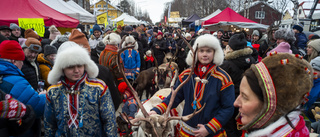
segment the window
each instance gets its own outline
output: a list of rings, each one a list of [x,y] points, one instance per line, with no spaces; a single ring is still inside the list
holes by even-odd
[[[255,19],[265,19],[265,12],[263,11],[256,11],[255,14]]]
[[[299,8],[299,14],[303,13],[302,12],[301,8],[300,10]]]
[[[103,5],[104,8],[106,8],[106,5]]]
[[[98,5],[98,8],[101,8],[101,5]]]

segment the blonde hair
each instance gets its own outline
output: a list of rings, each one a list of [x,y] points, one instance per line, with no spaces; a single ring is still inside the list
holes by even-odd
[[[307,61],[308,60],[309,63],[310,61],[318,56],[319,56],[319,55],[316,49],[311,46],[308,47],[312,48],[312,52],[310,56],[309,54]]]

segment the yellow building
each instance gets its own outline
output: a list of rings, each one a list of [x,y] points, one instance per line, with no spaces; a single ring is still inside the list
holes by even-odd
[[[283,16],[283,20],[286,20],[293,19],[288,10],[284,13],[286,14]]]
[[[98,16],[99,17],[105,18],[103,20],[106,18],[106,1],[102,0],[101,0],[96,3],[90,6],[90,10],[93,11],[95,8],[98,12],[97,16],[97,20],[99,20]],[[108,4],[108,16],[110,19],[111,20],[116,18],[120,16],[123,12],[124,11],[115,6],[110,4],[109,2]],[[100,20],[102,20],[101,18]],[[105,15],[102,15],[103,14]]]

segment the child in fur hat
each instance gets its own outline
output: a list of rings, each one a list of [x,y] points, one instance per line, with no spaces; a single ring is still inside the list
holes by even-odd
[[[69,41],[62,44],[58,51],[55,64],[49,73],[48,78],[48,82],[53,85],[48,90],[47,94],[46,107],[44,115],[45,136],[113,136],[111,137],[117,136],[117,131],[115,119],[115,111],[109,89],[103,81],[96,78],[99,72],[98,66],[91,60],[88,51],[74,42]]]
[[[146,65],[146,69],[150,68],[154,66],[154,58],[153,58],[151,50],[147,50],[149,51],[146,51],[145,59]]]
[[[190,114],[204,107],[201,112],[190,119],[189,121],[185,122],[180,121],[177,126],[178,131],[177,136],[226,136],[226,132],[222,128],[228,121],[232,117],[234,109],[233,104],[235,96],[233,83],[229,75],[219,67],[222,63],[224,58],[222,50],[218,39],[210,34],[206,34],[198,37],[193,46],[194,51],[198,47],[196,54],[194,73],[189,81],[178,91],[175,99],[174,100],[172,108],[175,108],[180,102],[185,101],[183,116]],[[162,103],[153,108],[149,114],[161,114],[165,112],[170,100],[171,93]],[[188,68],[179,75],[179,79],[173,87],[176,88],[187,78],[191,70]],[[188,65],[192,65],[193,56],[190,50],[189,52],[186,61]],[[208,104],[205,107],[204,104]]]
[[[134,46],[134,49],[128,49],[121,53],[121,57],[124,63],[125,75],[127,79],[135,80],[135,79],[140,72],[141,61],[140,60],[140,55],[138,51],[138,44],[135,40],[133,36],[127,36],[124,38],[124,42],[122,44],[122,48],[131,47],[129,46]]]
[[[294,55],[286,53],[279,53],[277,54],[273,54],[265,58],[259,63],[251,66],[245,73],[240,85],[240,94],[234,103],[234,106],[239,108],[238,123],[238,128],[241,130],[246,130],[247,136],[258,137],[273,136],[278,137],[286,136],[293,137],[297,136],[302,137],[309,137],[309,132],[305,124],[304,118],[300,115],[300,111],[302,104],[306,103],[308,94],[312,87],[313,83],[313,72],[312,68],[307,61],[306,61],[299,55]]]

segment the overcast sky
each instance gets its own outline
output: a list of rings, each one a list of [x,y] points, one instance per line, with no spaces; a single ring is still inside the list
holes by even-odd
[[[164,9],[164,4],[167,2],[173,1],[171,0],[133,0],[136,4],[137,6],[141,7],[142,11],[146,10],[149,14],[150,17],[153,22],[154,23],[159,22],[163,13]],[[111,0],[112,5],[113,4],[116,4],[120,2],[122,0]],[[92,0],[90,1],[94,3],[99,1],[101,0]]]

